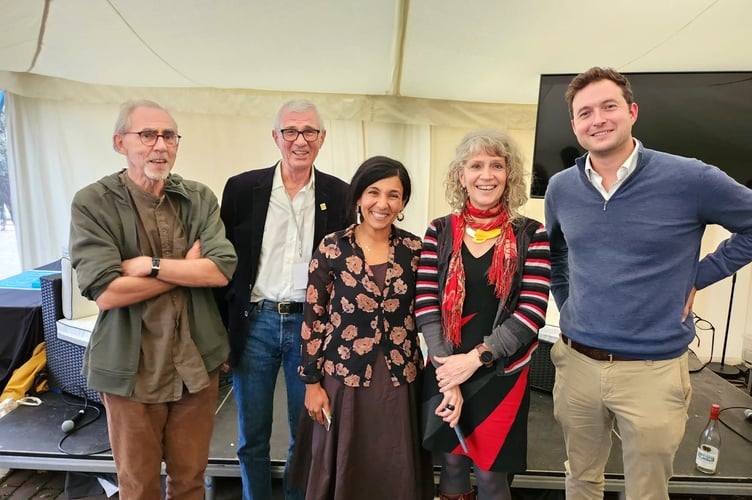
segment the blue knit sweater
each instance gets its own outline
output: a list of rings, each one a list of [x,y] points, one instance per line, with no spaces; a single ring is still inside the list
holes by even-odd
[[[682,311],[692,287],[703,288],[732,274],[752,260],[752,190],[736,182],[719,169],[699,161],[639,147],[637,167],[607,202],[593,186],[585,173],[585,157],[578,158],[574,166],[552,177],[548,186],[545,201],[545,218],[550,240],[552,272],[552,293],[559,308],[561,331],[573,340],[617,354],[642,359],[670,359],[685,352],[694,335],[694,325],[691,317],[681,322]],[[708,224],[719,224],[734,234],[710,254],[699,261],[701,239]]]

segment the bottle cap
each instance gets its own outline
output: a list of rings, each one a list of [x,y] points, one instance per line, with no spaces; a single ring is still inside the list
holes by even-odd
[[[712,404],[711,407],[711,418],[716,418],[719,416],[720,410],[720,406],[717,404]]]

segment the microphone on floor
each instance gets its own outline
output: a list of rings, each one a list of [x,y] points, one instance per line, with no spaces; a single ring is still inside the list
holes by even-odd
[[[65,420],[61,426],[61,430],[66,433],[69,433],[74,430],[76,426],[80,421],[83,417],[85,413],[85,409],[81,409],[74,415],[72,419]]]

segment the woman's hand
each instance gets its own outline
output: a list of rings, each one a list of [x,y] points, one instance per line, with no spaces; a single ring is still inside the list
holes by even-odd
[[[326,415],[329,415],[330,420],[332,414],[330,409],[328,396],[326,392],[323,388],[320,383],[314,383],[312,384],[307,384],[304,404],[310,417],[319,424],[326,426]]]
[[[463,402],[464,400],[459,387],[455,386],[454,388],[443,392],[444,392],[444,396],[440,404],[435,410],[435,414],[440,417],[453,428],[458,422],[461,414]]]
[[[456,388],[472,376],[475,372],[482,364],[476,351],[472,349],[471,353],[457,354],[445,357],[435,357],[436,361],[442,365],[436,369],[437,381],[441,392],[446,394],[448,390]]]

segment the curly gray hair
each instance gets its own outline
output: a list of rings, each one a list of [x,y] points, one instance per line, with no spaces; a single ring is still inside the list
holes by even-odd
[[[520,148],[512,138],[506,134],[496,130],[479,130],[467,134],[456,148],[456,156],[450,163],[445,185],[447,201],[454,212],[458,213],[462,211],[468,198],[467,190],[460,183],[459,175],[468,160],[478,154],[483,153],[504,158],[506,162],[507,175],[506,186],[501,200],[509,210],[512,219],[520,216],[518,209],[524,205],[528,199],[527,188],[525,180],[524,161]]]

